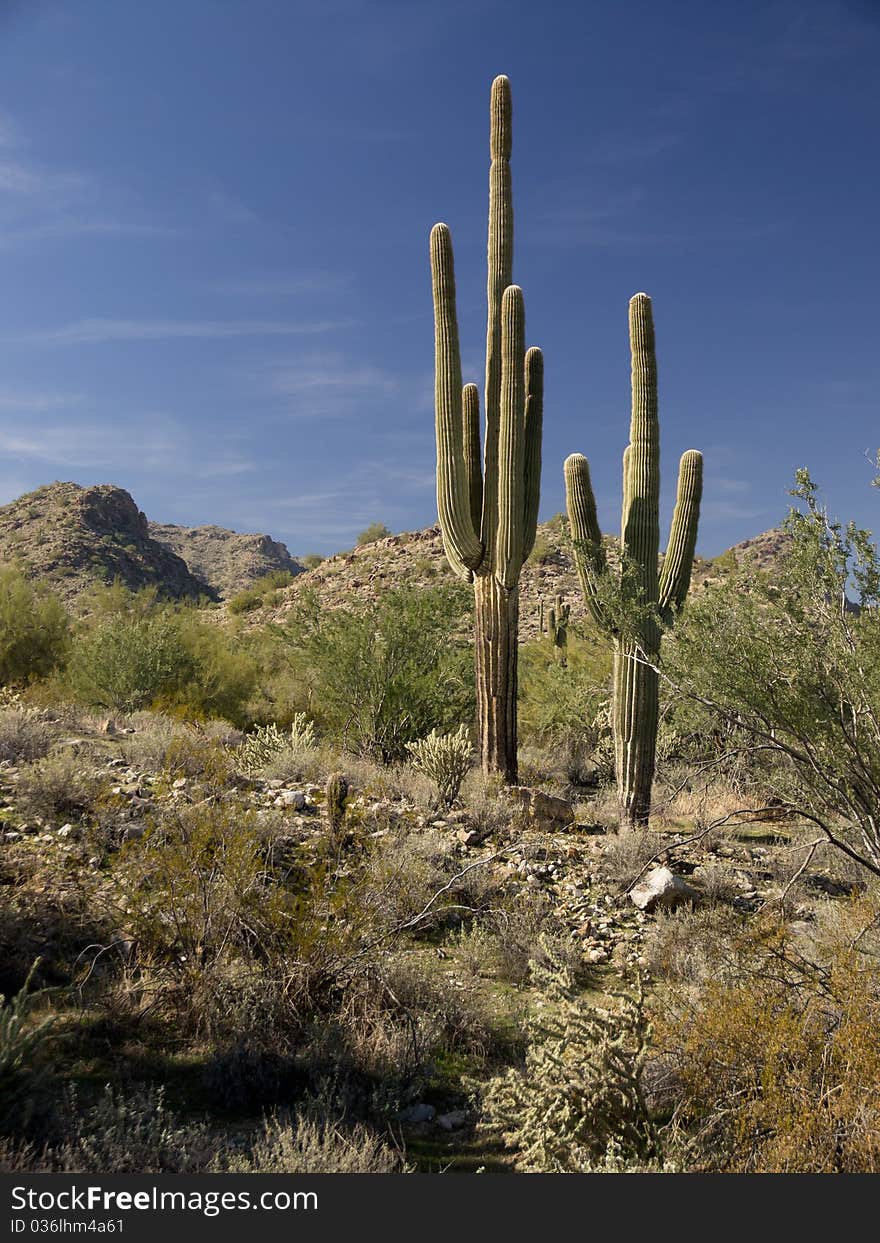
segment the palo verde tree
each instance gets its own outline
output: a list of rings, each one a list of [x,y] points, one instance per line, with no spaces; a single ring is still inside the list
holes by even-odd
[[[630,442],[623,457],[623,498],[621,544],[621,572],[616,603],[606,587],[610,574],[598,520],[588,462],[580,453],[567,458],[564,469],[568,512],[577,566],[586,602],[597,623],[614,639],[613,735],[621,821],[631,826],[647,824],[650,810],[659,714],[659,678],[656,666],[663,629],[671,626],[686,597],[690,583],[702,491],[702,454],[689,449],[680,460],[677,496],[667,552],[659,571],[659,433],[655,339],[650,297],[640,292],[629,301],[629,320],[632,363],[632,408]]]
[[[512,783],[517,780],[517,674],[518,586],[520,571],[534,544],[539,500],[543,406],[543,356],[536,347],[526,351],[523,291],[512,283],[513,221],[510,163],[511,143],[511,96],[509,79],[501,75],[492,83],[490,111],[490,179],[488,253],[488,316],[485,388],[485,442],[480,462],[479,394],[475,384],[462,385],[452,246],[449,228],[443,222],[434,226],[430,239],[435,331],[435,389],[438,511],[446,555],[455,573],[473,583],[475,599],[475,657],[480,756],[484,773]]]

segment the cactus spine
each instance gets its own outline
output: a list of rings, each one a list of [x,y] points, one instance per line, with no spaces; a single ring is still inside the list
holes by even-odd
[[[509,79],[501,75],[492,84],[490,108],[490,176],[487,291],[488,311],[485,390],[485,438],[481,462],[479,428],[479,399],[476,384],[462,385],[452,245],[449,228],[441,222],[432,229],[430,244],[435,330],[435,389],[438,512],[445,551],[452,568],[475,587],[475,658],[481,763],[484,772],[514,783],[517,778],[517,670],[518,584],[521,568],[534,544],[539,500],[543,406],[543,358],[537,347],[526,351],[523,292],[512,283],[513,214],[510,165],[511,139],[511,99]]]
[[[635,632],[624,633],[609,614],[601,580],[609,574],[586,457],[574,453],[565,462],[566,499],[578,571],[587,604],[596,622],[612,634],[614,641],[613,725],[618,793],[622,823],[633,826],[646,824],[649,817],[659,711],[659,679],[655,668],[663,630],[671,626],[686,597],[690,582],[702,490],[702,454],[689,449],[680,460],[676,504],[662,573],[658,573],[659,527],[659,434],[656,359],[651,299],[641,292],[630,300],[629,320],[632,361],[632,417],[629,444],[623,457],[623,498],[621,544],[622,570],[621,589],[637,608]]]

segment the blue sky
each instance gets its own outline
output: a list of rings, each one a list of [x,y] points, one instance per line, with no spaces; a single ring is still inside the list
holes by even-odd
[[[410,530],[435,521],[429,227],[445,219],[455,242],[465,377],[480,380],[484,341],[489,84],[500,71],[511,76],[514,102],[515,278],[525,291],[529,343],[544,347],[547,385],[542,518],[563,508],[562,460],[575,449],[590,457],[603,527],[613,530],[619,517],[620,459],[628,429],[627,299],[640,289],[654,297],[660,382],[665,523],[680,452],[698,446],[707,459],[700,551],[708,556],[775,523],[784,511],[794,468],[808,464],[836,513],[880,530],[880,501],[865,454],[880,445],[877,327],[880,84],[880,0],[580,0],[536,5],[498,0],[0,0],[0,503],[53,478],[120,483],[157,520],[268,531],[300,553],[346,548],[370,521]]]

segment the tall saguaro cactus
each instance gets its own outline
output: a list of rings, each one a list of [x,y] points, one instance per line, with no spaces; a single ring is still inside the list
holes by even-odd
[[[632,412],[630,442],[623,456],[623,500],[621,542],[621,589],[634,606],[635,627],[621,626],[601,581],[609,574],[586,457],[573,453],[564,465],[567,506],[579,575],[587,604],[596,622],[614,636],[613,726],[618,794],[622,821],[631,826],[647,824],[654,772],[659,706],[659,679],[655,667],[663,630],[671,625],[685,601],[690,583],[702,490],[702,454],[689,449],[680,460],[676,503],[662,573],[658,568],[659,532],[659,434],[656,357],[651,299],[641,292],[630,299],[629,321],[632,362]]]
[[[538,348],[525,349],[524,301],[521,289],[512,283],[513,212],[510,165],[511,141],[511,99],[509,79],[501,75],[492,84],[490,110],[490,172],[487,297],[488,307],[485,391],[485,436],[481,464],[478,390],[475,384],[462,385],[451,235],[446,224],[435,224],[430,241],[435,330],[435,390],[438,511],[446,555],[454,571],[475,585],[475,657],[480,749],[483,772],[514,783],[517,778],[517,655],[519,574],[534,544],[539,500],[543,406],[543,356]]]

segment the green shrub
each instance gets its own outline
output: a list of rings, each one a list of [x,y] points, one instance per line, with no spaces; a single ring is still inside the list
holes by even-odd
[[[357,538],[357,546],[363,546],[385,538],[389,537],[392,533],[382,522],[374,522],[360,533]]]
[[[47,676],[65,662],[69,642],[69,620],[61,602],[44,588],[31,583],[16,568],[4,567],[0,569],[0,684],[26,683]]]
[[[83,702],[125,713],[150,706],[194,721],[219,716],[241,725],[245,720],[244,708],[258,681],[259,665],[222,627],[206,623],[194,606],[162,603],[150,588],[133,594],[119,584],[95,592],[90,599],[91,612],[75,638],[66,676],[68,684]]]
[[[468,609],[467,590],[463,583],[415,589],[402,588],[386,593],[378,603],[357,612],[346,609],[324,610],[312,594],[303,594],[285,632],[288,659],[299,680],[299,692],[323,736],[385,763],[406,758],[406,744],[436,729],[448,731],[471,719],[474,709],[472,646],[466,635]]]
[[[162,611],[150,616],[111,616],[99,621],[76,641],[68,670],[68,678],[71,685],[87,703],[125,712],[145,707],[162,695],[176,691],[193,678],[195,665],[172,615]]]
[[[306,570],[311,570],[317,568],[325,559],[324,557],[318,554],[309,554],[299,559],[300,563],[304,566]]]

